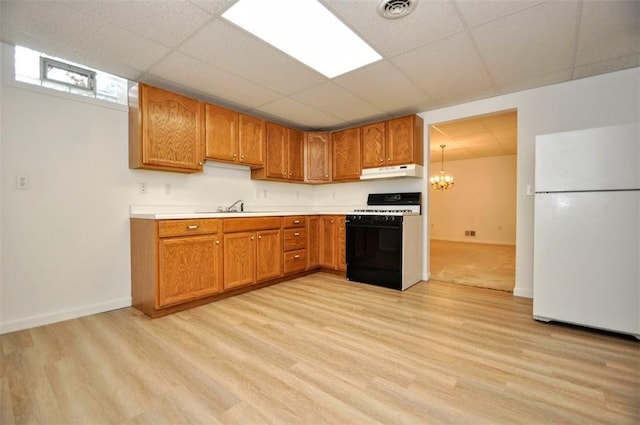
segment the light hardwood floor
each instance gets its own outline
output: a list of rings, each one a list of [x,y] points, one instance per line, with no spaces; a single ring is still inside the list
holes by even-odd
[[[533,321],[531,301],[502,292],[432,281],[419,283],[405,293],[346,281],[340,277],[319,273],[154,320],[128,308],[1,336],[0,391],[1,424],[116,424],[204,423],[209,424],[554,424],[638,424],[640,420],[640,343],[633,338]]]
[[[447,282],[513,292],[515,284],[515,246],[434,240],[430,240],[430,270],[432,279]]]

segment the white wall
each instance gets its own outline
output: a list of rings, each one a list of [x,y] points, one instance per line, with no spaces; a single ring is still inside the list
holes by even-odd
[[[425,128],[432,124],[499,111],[517,109],[518,115],[517,203],[516,234],[516,281],[514,291],[515,295],[531,297],[533,293],[533,225],[534,197],[526,195],[526,185],[534,183],[534,143],[535,135],[628,123],[637,123],[640,119],[640,67],[627,70],[492,98],[427,112],[419,114],[425,119]],[[424,138],[428,141],[428,130]]]
[[[431,191],[429,215],[430,227],[430,238],[442,240],[514,245],[516,240],[516,155],[452,161],[445,161],[445,171],[454,177],[456,186],[451,190]],[[437,162],[430,165],[434,175],[441,164]],[[465,230],[475,230],[476,237],[465,236]]]

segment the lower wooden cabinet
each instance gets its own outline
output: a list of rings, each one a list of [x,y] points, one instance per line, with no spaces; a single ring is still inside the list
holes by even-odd
[[[339,271],[346,271],[345,256],[345,216],[280,216],[213,219],[175,219],[169,220],[131,219],[132,305],[150,317],[157,317],[214,300],[226,296],[227,292],[237,293],[252,289],[251,285],[275,283],[320,268]]]
[[[237,287],[248,285],[282,276],[282,226],[280,217],[266,217],[264,218],[236,218],[224,219],[224,271],[223,286],[225,290]]]
[[[314,269],[320,267],[320,263],[319,259],[320,251],[319,235],[320,227],[320,216],[307,216],[307,269]]]
[[[320,216],[319,227],[319,263],[320,267],[333,270],[346,271],[346,253],[345,249],[346,235],[346,216]]]
[[[134,307],[153,317],[162,309],[218,293],[222,290],[222,274],[223,252],[221,242],[221,231],[220,220],[215,219],[197,220],[156,220],[131,219],[132,296],[132,303]]]
[[[286,275],[307,270],[307,221],[305,216],[290,216],[283,219],[283,226],[285,227],[283,231],[283,241],[284,274]]]

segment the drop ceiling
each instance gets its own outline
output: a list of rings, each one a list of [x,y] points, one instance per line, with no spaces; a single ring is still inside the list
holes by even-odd
[[[403,19],[387,20],[376,14],[378,0],[319,0],[383,56],[382,60],[333,79],[328,79],[223,19],[220,15],[234,2],[229,0],[77,1],[67,0],[25,1],[1,0],[0,5],[0,37],[5,43],[22,45],[136,81],[143,81],[305,130],[330,130],[438,108],[498,95],[640,66],[640,1],[559,0],[543,1],[418,0],[414,11]],[[509,153],[510,143],[505,143],[504,150]]]

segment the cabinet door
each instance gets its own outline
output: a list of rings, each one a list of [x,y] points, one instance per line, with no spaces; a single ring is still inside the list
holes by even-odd
[[[224,288],[226,289],[249,284],[254,283],[256,279],[256,244],[254,232],[240,232],[236,233],[229,233],[224,235]]]
[[[265,136],[265,121],[261,119],[243,114],[239,114],[239,146],[240,162],[254,166],[264,166]]]
[[[417,159],[415,150],[416,144],[414,138],[414,115],[400,118],[387,121],[387,143],[386,148],[388,165],[400,165],[416,163],[420,163],[422,158]]]
[[[320,264],[319,258],[320,252],[320,216],[309,216],[307,220],[307,260],[308,258],[307,268],[312,269],[318,267]]]
[[[285,127],[273,123],[267,122],[266,127],[266,150],[267,154],[266,167],[266,177],[271,178],[282,179],[287,178],[288,173],[286,164],[287,156],[287,138],[287,132]]]
[[[337,258],[336,251],[336,232],[337,226],[336,221],[336,217],[332,216],[320,216],[319,241],[320,246],[319,251],[319,263],[321,267],[335,269],[337,264],[336,259]]]
[[[204,154],[204,132],[203,105],[200,101],[173,93],[157,88],[140,84],[139,88],[142,135],[142,163],[151,166],[164,167],[178,171],[201,171]]]
[[[334,181],[343,180],[358,180],[361,172],[360,128],[353,128],[332,133],[332,168]]]
[[[282,274],[282,235],[280,230],[266,230],[256,232],[257,245],[256,266],[256,280],[260,281],[272,278],[280,277]]]
[[[205,146],[206,158],[231,162],[238,162],[238,113],[230,110],[213,105],[205,104]]]
[[[330,153],[329,134],[325,132],[321,133],[305,133],[305,181],[312,182],[329,182],[331,173],[330,170]]]
[[[385,141],[386,129],[384,121],[362,127],[362,168],[373,168],[385,166]]]
[[[336,268],[342,271],[346,271],[346,216],[339,216],[335,218],[337,223],[336,236],[336,247],[337,259]]]
[[[167,238],[159,240],[158,286],[157,290],[156,307],[158,308],[191,300],[200,297],[216,293],[221,290],[222,266],[222,251],[218,235],[207,235],[205,236],[198,236]]]
[[[288,175],[289,180],[303,181],[304,179],[303,171],[304,167],[303,162],[304,159],[303,154],[303,132],[289,128],[288,131],[288,147],[287,151]]]

